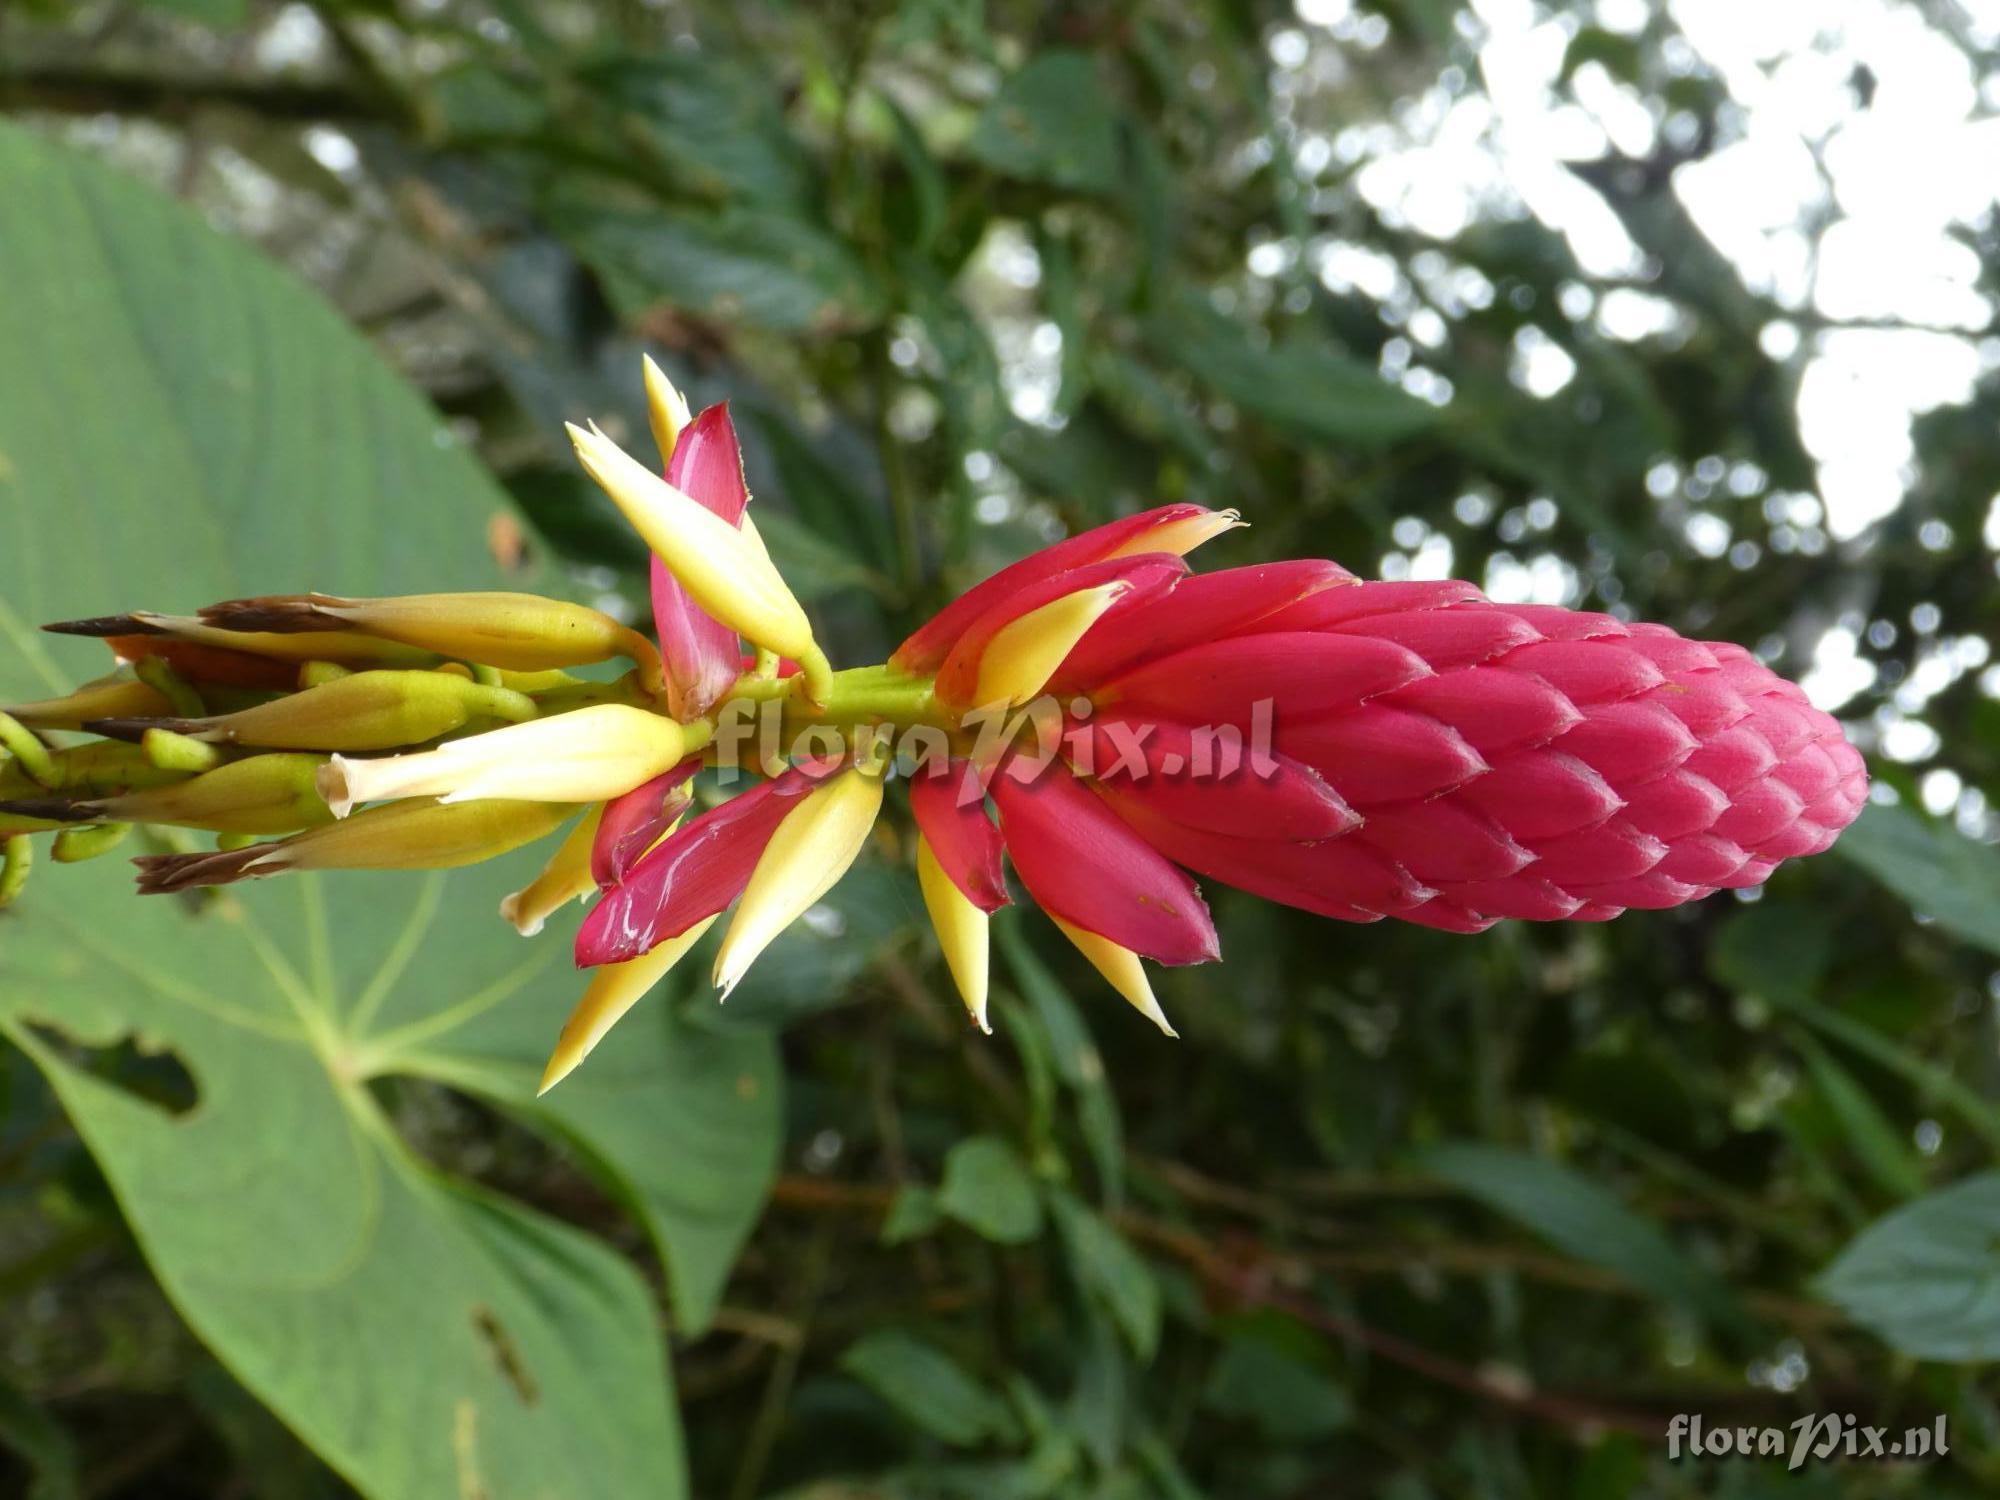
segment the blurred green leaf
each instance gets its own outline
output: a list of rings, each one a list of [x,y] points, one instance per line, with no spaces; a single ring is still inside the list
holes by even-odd
[[[2000,850],[1973,841],[1906,808],[1870,805],[1841,837],[1835,849],[1945,929],[1992,952],[2000,953]]]
[[[250,9],[249,0],[139,0],[143,7],[160,11],[182,19],[219,30],[238,27],[247,19]]]
[[[1259,344],[1252,330],[1214,310],[1198,293],[1181,294],[1147,325],[1147,338],[1157,357],[1181,366],[1214,393],[1298,436],[1360,447],[1383,447],[1411,438],[1437,424],[1439,410],[1399,389],[1366,364],[1300,333],[1272,344]]]
[[[73,1438],[57,1423],[6,1378],[0,1376],[0,1445],[16,1454],[26,1466],[30,1477],[22,1500],[82,1500],[78,1456]]]
[[[1042,1228],[1042,1210],[1031,1175],[1011,1146],[995,1136],[977,1136],[960,1141],[948,1152],[937,1200],[940,1210],[989,1240],[1004,1243],[1024,1243],[1038,1236]]]
[[[915,1427],[952,1446],[971,1447],[990,1441],[1012,1441],[1019,1430],[1007,1405],[942,1352],[909,1334],[891,1329],[869,1334],[848,1349],[841,1359],[842,1368],[865,1384]]]
[[[731,56],[712,43],[697,50],[611,57],[582,69],[577,82],[599,101],[624,112],[644,141],[673,165],[679,175],[702,190],[795,211],[811,200],[811,169],[787,127],[773,71],[753,61]]]
[[[1111,193],[1121,184],[1121,159],[1117,118],[1096,60],[1087,53],[1060,49],[1040,53],[1006,80],[979,120],[967,148],[975,158],[997,171],[1020,178],[1088,192]]]
[[[1297,1356],[1302,1352],[1279,1345],[1260,1322],[1232,1331],[1209,1373],[1202,1397],[1205,1406],[1222,1414],[1251,1424],[1273,1441],[1289,1443],[1322,1439],[1347,1427],[1353,1419],[1353,1406],[1346,1390],[1324,1372]]]
[[[1818,1291],[1897,1350],[1917,1358],[1950,1361],[1991,1361],[2000,1357],[2000,1172],[1985,1172],[1911,1203],[1875,1222],[1854,1239],[1819,1279]]]
[[[1834,956],[1834,925],[1829,912],[1771,898],[1733,914],[1722,924],[1708,953],[1708,964],[1716,978],[1740,992],[1769,999],[1813,996]]]
[[[884,1244],[895,1245],[930,1234],[943,1224],[943,1217],[935,1192],[922,1184],[906,1184],[897,1193],[884,1220],[881,1231],[881,1239]]]
[[[1853,1075],[1803,1032],[1798,1038],[1814,1088],[1841,1129],[1856,1156],[1881,1189],[1899,1198],[1914,1197],[1923,1191],[1923,1178],[1906,1139],[1893,1128],[1874,1099]]]
[[[572,198],[550,208],[558,231],[603,278],[610,300],[628,320],[664,304],[703,318],[742,322],[782,332],[829,329],[850,323],[870,324],[880,315],[879,294],[863,264],[840,239],[791,213],[761,208],[730,207],[711,213],[662,214],[654,210],[586,204]]]
[[[1079,1126],[1096,1168],[1104,1200],[1115,1206],[1123,1194],[1123,1151],[1120,1118],[1103,1059],[1078,1007],[1026,941],[1018,922],[1003,921],[993,926],[993,938],[1017,987],[1029,1003],[1046,1034],[1055,1071],[1065,1085],[1076,1094]]]
[[[1085,1291],[1110,1314],[1140,1360],[1150,1359],[1157,1348],[1161,1329],[1162,1299],[1159,1285],[1148,1264],[1113,1226],[1066,1191],[1055,1191],[1050,1194],[1049,1205],[1065,1246],[1071,1271]]]
[[[1506,1147],[1474,1143],[1456,1143],[1429,1148],[1413,1158],[1412,1166],[1451,1184],[1513,1220],[1573,1257],[1615,1272],[1639,1290],[1716,1323],[1740,1324],[1744,1316],[1729,1288],[1682,1254],[1661,1231],[1602,1187],[1564,1165]]]

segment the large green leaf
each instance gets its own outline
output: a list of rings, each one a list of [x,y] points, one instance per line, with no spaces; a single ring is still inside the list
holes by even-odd
[[[1899,1351],[1921,1358],[1956,1361],[1990,1361],[2000,1357],[2000,1172],[1986,1172],[1899,1208],[1868,1227],[1849,1245],[1818,1282],[1818,1291]]]
[[[764,1038],[699,1033],[657,1004],[636,1014],[589,1066],[539,1105],[531,1100],[540,1063],[577,985],[559,937],[528,947],[496,919],[495,902],[533,861],[436,878],[362,877],[250,887],[200,906],[136,897],[116,864],[46,871],[31,884],[0,938],[0,1026],[39,1063],[98,1159],[158,1277],[188,1321],[242,1381],[366,1493],[528,1495],[674,1495],[683,1479],[654,1301],[636,1272],[601,1243],[430,1168],[399,1139],[378,1100],[377,1079],[420,1075],[476,1091],[573,1144],[644,1221],[665,1254],[682,1321],[703,1322],[774,1168],[779,1100],[774,1054]],[[0,287],[0,701],[48,692],[102,668],[101,647],[34,635],[30,621],[144,605],[181,609],[236,591],[320,587],[368,593],[495,584],[482,530],[505,500],[430,411],[318,300],[172,202],[21,131],[0,128]],[[127,1038],[178,1057],[200,1094],[192,1112],[170,1115],[97,1077],[83,1052]]]
[[[397,1072],[445,1071],[430,1060],[464,1047],[500,1074],[528,1075],[535,1054],[509,1055],[503,1039],[555,1023],[565,997],[558,965],[520,961],[511,933],[483,940],[506,869],[440,877],[400,935],[382,916],[412,906],[412,883],[394,877],[304,878],[223,896],[197,917],[174,901],[132,896],[124,870],[110,861],[36,882],[0,957],[0,1027],[40,1065],[99,1162],[168,1296],[235,1374],[364,1492],[388,1497],[451,1492],[472,1476],[497,1496],[673,1493],[681,1458],[652,1301],[636,1272],[600,1242],[432,1169],[402,1143],[370,1084]],[[178,1116],[104,1081],[77,1052],[128,1038],[178,1058],[198,1091],[195,1107]]]
[[[1842,836],[1835,848],[1911,904],[1917,911],[1958,936],[1994,952],[2000,952],[2000,851],[1966,838],[1905,808],[1870,806]]]

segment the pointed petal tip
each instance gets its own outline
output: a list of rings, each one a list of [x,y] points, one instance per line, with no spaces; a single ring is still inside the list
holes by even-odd
[[[546,1095],[573,1070],[580,1059],[567,1059],[559,1052],[550,1058],[534,1095],[538,1099]]]

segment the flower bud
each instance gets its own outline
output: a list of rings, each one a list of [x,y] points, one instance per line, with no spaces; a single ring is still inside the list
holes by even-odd
[[[51,857],[57,863],[80,863],[108,852],[122,842],[132,832],[132,824],[123,822],[111,822],[84,826],[73,826],[62,829],[52,842]]]
[[[432,663],[433,653],[397,642],[352,631],[307,630],[293,633],[223,629],[195,618],[140,611],[122,615],[73,620],[43,625],[51,633],[107,638],[157,636],[283,661],[336,661],[351,665],[416,667]]]
[[[757,542],[633,460],[605,435],[570,425],[570,434],[582,463],[687,592],[706,612],[755,644],[806,663],[823,660],[802,607]]]
[[[595,609],[535,595],[499,591],[416,595],[384,598],[348,598],[318,594],[265,596],[224,602],[204,608],[199,614],[204,623],[229,629],[281,633],[352,630],[435,653],[519,672],[537,672],[603,661],[637,649],[649,659],[653,649],[627,627]]]
[[[140,857],[139,892],[152,894],[272,876],[291,870],[342,869],[434,869],[458,867],[501,855],[552,831],[577,810],[557,803],[493,800],[466,801],[453,804],[424,800],[371,809],[347,820],[314,829],[275,843],[261,843],[226,852]]]
[[[114,735],[157,726],[202,741],[281,749],[340,751],[376,750],[423,743],[461,728],[471,718],[486,716],[515,720],[533,718],[537,706],[524,695],[484,685],[447,672],[375,670],[353,673],[235,713],[194,720],[169,720],[156,726],[133,720],[96,721],[91,728]]]
[[[190,827],[223,833],[258,835],[287,833],[331,821],[331,815],[314,788],[314,776],[322,761],[314,755],[275,753],[235,760],[183,781],[108,797],[89,799],[21,799],[7,804],[10,810],[72,822],[114,820]]]
[[[448,742],[429,752],[367,760],[351,760],[337,754],[319,773],[319,791],[339,818],[359,802],[435,795],[450,803],[477,798],[508,798],[559,803],[607,801],[672,766],[700,742],[663,715],[623,705],[601,704]]]
[[[31,871],[33,860],[32,842],[25,833],[16,833],[0,839],[0,909],[4,909],[17,899]]]
[[[87,721],[109,718],[150,717],[170,712],[170,704],[155,688],[138,680],[126,669],[83,685],[65,696],[7,706],[4,711],[22,725],[37,729],[77,730]]]

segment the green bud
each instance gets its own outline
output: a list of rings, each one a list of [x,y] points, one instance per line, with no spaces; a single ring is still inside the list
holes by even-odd
[[[96,820],[113,819],[250,835],[289,833],[331,821],[332,814],[314,789],[314,778],[324,758],[304,753],[271,753],[231,761],[185,781],[115,797],[71,804],[72,816]],[[45,809],[29,801],[15,804],[22,812],[41,813]]]
[[[147,655],[134,663],[134,671],[140,681],[153,688],[167,700],[173,714],[185,717],[203,717],[208,711],[201,698],[164,657]]]
[[[555,830],[579,809],[569,804],[483,799],[446,804],[431,800],[407,801],[375,808],[279,842],[254,845],[228,853],[140,857],[140,893],[159,893],[271,876],[295,869],[450,869],[501,855]]]
[[[52,844],[52,857],[58,863],[72,863],[84,861],[109,851],[129,835],[132,828],[131,823],[112,822],[100,824],[65,828],[57,834]]]
[[[378,598],[347,598],[317,594],[269,596],[224,602],[200,611],[204,623],[229,629],[285,633],[320,630],[350,630],[496,668],[530,672],[600,662],[639,648],[650,658],[652,649],[629,629],[601,612],[564,601],[513,592],[465,592]]]
[[[455,731],[477,716],[519,721],[536,717],[536,705],[524,695],[482,685],[448,672],[373,670],[347,675],[280,699],[225,715],[153,725],[135,721],[104,721],[91,727],[115,735],[159,726],[201,741],[277,749],[343,751],[379,750],[421,744]]]
[[[160,769],[195,773],[211,770],[221,762],[221,754],[211,745],[168,730],[156,727],[146,731],[141,740],[141,746],[149,761]]]
[[[351,675],[352,670],[337,663],[328,661],[309,661],[300,666],[297,685],[302,689],[314,687]]]
[[[41,729],[79,729],[84,722],[103,718],[146,717],[167,714],[173,706],[154,688],[139,680],[130,670],[122,670],[85,685],[60,698],[34,701],[9,706],[4,711],[23,725]]]
[[[9,714],[0,713],[0,746],[10,752],[20,769],[31,780],[43,788],[59,785],[58,774],[49,748],[32,732]]]
[[[25,885],[31,869],[33,857],[31,840],[24,834],[14,834],[0,844],[0,909],[4,909],[16,899]]]

